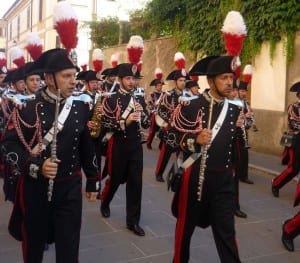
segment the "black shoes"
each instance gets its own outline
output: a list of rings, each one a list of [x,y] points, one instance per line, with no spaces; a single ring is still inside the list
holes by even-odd
[[[247,214],[240,210],[241,209],[236,209],[234,213],[235,215],[236,216],[242,218],[247,218]]]
[[[294,251],[294,247],[293,238],[289,238],[287,234],[285,233],[284,229],[284,225],[283,223],[282,230],[282,237],[281,239],[284,246],[288,251],[292,252]]]
[[[165,182],[165,181],[162,176],[163,175],[157,175],[156,177],[156,181],[161,182]]]
[[[247,178],[243,179],[240,179],[241,182],[249,184],[253,184],[255,183]]]
[[[134,225],[128,224],[127,225],[127,229],[128,229],[138,236],[145,236],[145,233],[143,229],[137,224],[132,224]]]
[[[275,180],[272,180],[272,188],[271,186],[272,193],[274,197],[279,197],[279,189],[273,186],[273,181]]]
[[[101,213],[104,218],[106,218],[110,217],[110,207],[108,206],[101,206],[100,209]]]

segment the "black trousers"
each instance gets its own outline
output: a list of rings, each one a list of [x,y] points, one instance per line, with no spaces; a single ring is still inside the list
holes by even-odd
[[[234,201],[233,178],[230,171],[221,172],[208,172],[205,177],[201,202],[197,201],[198,177],[199,165],[193,165],[193,167],[188,168],[185,173],[183,178],[181,187],[179,192],[175,194],[173,206],[173,212],[177,213],[177,220],[175,234],[175,242],[173,263],[185,263],[189,261],[189,250],[191,238],[195,229],[198,225],[207,227],[210,224],[218,253],[222,263],[236,263],[240,262],[235,238],[234,219]]]
[[[249,157],[248,148],[245,147],[245,143],[244,138],[240,137],[238,137],[237,140],[237,142],[235,150],[235,161],[234,165],[235,169],[235,176],[237,176],[237,178],[243,180],[248,179],[248,173]]]
[[[107,152],[108,178],[105,182],[104,188],[101,194],[101,206],[109,206],[110,203],[119,187],[121,183],[126,183],[126,224],[138,224],[140,219],[141,211],[142,185],[143,159],[143,153],[142,146],[139,139],[131,141],[124,138],[113,137],[109,142]]]
[[[14,210],[19,208],[22,215],[20,218],[19,225],[12,225],[17,222],[14,217],[17,213],[13,213],[10,224],[10,228],[20,227],[22,235],[22,239],[23,259],[25,263],[38,263],[42,262],[45,244],[55,242],[56,263],[74,263],[78,262],[81,223],[82,205],[81,182],[81,178],[74,178],[70,180],[55,182],[54,189],[53,200],[50,202],[47,201],[47,194],[48,180],[41,178],[37,180],[27,177],[21,177],[19,188],[17,204],[15,205]]]

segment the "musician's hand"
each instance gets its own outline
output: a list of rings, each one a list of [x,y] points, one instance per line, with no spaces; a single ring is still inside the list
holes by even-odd
[[[97,198],[98,192],[86,192],[86,197],[88,201],[89,202],[93,202],[97,200]]]
[[[240,117],[239,117],[236,122],[236,127],[237,127],[241,128],[244,124],[244,120]]]
[[[141,117],[141,113],[139,112],[133,112],[129,114],[126,120],[126,126],[127,126],[133,122],[133,121],[138,122],[140,121]]]
[[[95,129],[96,127],[96,125],[94,121],[89,121],[87,122],[87,126],[91,131],[91,129]]]
[[[136,112],[138,112],[141,111],[139,112],[143,111],[143,108],[141,104],[137,102],[134,103],[134,108]]]
[[[202,130],[198,135],[196,139],[196,141],[198,144],[205,145],[209,144],[211,141],[212,135],[212,131],[205,128],[205,129]]]
[[[45,160],[42,166],[42,169],[41,174],[45,177],[50,179],[54,179],[56,177],[58,168],[58,163],[60,163],[60,160],[57,160],[54,162],[49,158]]]

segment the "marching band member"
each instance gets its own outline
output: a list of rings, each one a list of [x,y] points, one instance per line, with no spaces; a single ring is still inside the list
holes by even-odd
[[[184,162],[189,161],[185,168],[179,189],[175,194],[172,205],[172,212],[177,219],[175,232],[174,263],[184,263],[189,261],[189,250],[191,238],[196,226],[205,227],[211,226],[216,246],[221,262],[240,262],[235,236],[234,221],[234,185],[231,165],[232,161],[233,140],[236,131],[236,127],[241,125],[239,118],[239,109],[236,105],[229,103],[226,98],[232,90],[232,84],[235,71],[235,56],[212,56],[198,61],[190,71],[190,75],[206,75],[210,89],[205,91],[197,99],[191,100],[188,104],[178,106],[173,116],[173,123],[176,140],[184,154]]]
[[[141,97],[137,98],[134,95],[134,80],[137,70],[137,65],[129,63],[118,64],[116,69],[120,87],[117,92],[109,97],[105,98],[102,104],[102,126],[107,132],[111,132],[112,135],[108,142],[107,149],[107,156],[108,178],[105,182],[105,186],[101,194],[101,212],[103,217],[110,217],[110,204],[120,184],[126,183],[126,220],[127,228],[135,234],[139,236],[144,236],[145,232],[139,224],[141,212],[142,186],[143,160],[143,151],[141,143],[141,139],[140,128],[148,128],[149,124],[148,119],[141,118],[143,114],[147,115],[146,108],[142,108]]]
[[[48,86],[42,89],[37,95],[35,100],[28,101],[26,107],[22,109],[15,108],[12,118],[12,122],[0,146],[1,152],[7,162],[19,174],[17,191],[14,206],[9,224],[9,231],[12,236],[22,243],[24,262],[42,262],[44,248],[46,243],[55,243],[56,255],[56,262],[78,262],[82,207],[82,168],[87,179],[85,191],[86,198],[90,201],[96,201],[98,181],[96,159],[91,138],[86,124],[89,117],[89,107],[83,101],[73,100],[72,94],[75,86],[76,67],[71,61],[65,49],[53,49],[45,52],[35,61],[35,67],[45,73],[45,79]],[[55,184],[50,184],[51,180]]]
[[[300,128],[300,116],[299,112],[300,106],[299,97],[300,99],[300,82],[296,82],[290,87],[290,92],[295,92],[298,99],[297,101],[289,105],[287,110],[288,116],[288,126],[290,131],[294,133],[295,136],[294,143],[291,147],[285,147],[282,158],[282,163],[289,165],[282,173],[272,180],[272,193],[274,197],[279,197],[279,191],[284,185],[290,181],[299,173],[300,169],[300,132],[299,134]]]
[[[156,122],[155,117],[157,113],[157,109],[159,102],[160,97],[162,94],[162,87],[164,83],[162,79],[162,72],[160,68],[156,68],[155,73],[156,78],[151,81],[149,87],[154,87],[154,91],[149,94],[147,102],[147,107],[150,114],[150,118],[151,122],[148,133],[147,141],[146,142],[147,148],[151,150],[152,146],[151,145],[155,135],[159,130],[160,128]]]
[[[167,132],[171,125],[170,121],[172,114],[174,110],[177,106],[179,102],[179,97],[182,96],[182,93],[185,87],[185,82],[189,77],[185,69],[185,58],[181,52],[177,52],[174,57],[175,63],[178,69],[173,71],[167,76],[166,80],[173,80],[175,86],[170,90],[163,93],[159,104],[157,113],[158,117],[156,121],[161,120],[158,124],[163,128],[162,142],[160,148],[160,152],[156,167],[155,174],[156,181],[160,182],[164,182],[163,174],[170,158],[173,153],[178,151],[178,146],[173,139],[173,135]],[[171,141],[174,142],[172,145]]]
[[[253,184],[253,181],[248,178],[249,151],[248,138],[248,134],[247,130],[251,128],[252,124],[252,113],[250,109],[250,106],[247,100],[248,83],[243,81],[239,81],[238,90],[238,96],[239,98],[242,102],[244,106],[242,107],[244,118],[244,125],[242,128],[238,128],[239,132],[239,137],[238,135],[237,139],[239,146],[238,148],[239,162],[236,163],[235,170],[235,174],[240,181],[249,184]]]

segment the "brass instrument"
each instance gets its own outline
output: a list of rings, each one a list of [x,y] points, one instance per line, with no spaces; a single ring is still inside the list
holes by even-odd
[[[200,169],[198,183],[198,190],[197,194],[198,196],[197,200],[200,202],[202,198],[202,193],[204,178],[206,166],[207,153],[209,146],[209,144],[208,144],[201,147],[201,152]],[[212,96],[211,98],[209,110],[208,122],[207,129],[210,129],[211,127],[211,121],[212,117],[213,105],[214,101]]]
[[[101,97],[102,96],[98,96],[97,100],[94,106],[93,113],[91,120],[92,121],[94,126],[90,131],[90,135],[94,138],[98,138],[101,131],[101,116],[100,107],[102,102]]]

